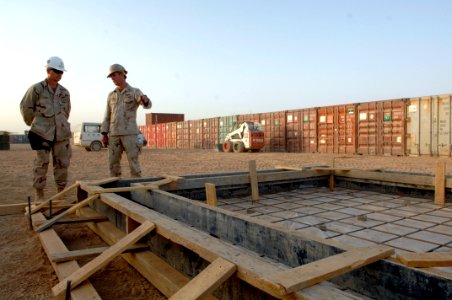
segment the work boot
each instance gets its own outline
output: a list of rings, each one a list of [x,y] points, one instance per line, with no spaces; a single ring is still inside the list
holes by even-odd
[[[35,204],[36,202],[40,202],[44,201],[44,189],[36,189],[35,192]]]

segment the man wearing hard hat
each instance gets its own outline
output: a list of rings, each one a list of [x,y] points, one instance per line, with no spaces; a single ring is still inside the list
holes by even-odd
[[[49,154],[52,153],[52,161],[54,173],[54,179],[56,183],[58,192],[63,191],[67,183],[68,173],[68,168],[70,163],[71,153],[70,139],[71,135],[70,124],[68,120],[71,108],[70,97],[68,90],[59,84],[65,69],[63,61],[59,57],[53,56],[48,59],[46,64],[47,78],[44,80],[31,86],[25,94],[20,104],[21,113],[26,124],[31,127],[28,133],[29,140],[33,150],[36,150],[37,155],[34,162],[33,175],[33,186],[36,191],[36,196],[35,201],[43,200],[44,196],[44,189],[46,185],[46,176],[49,164]]]
[[[152,104],[149,98],[138,89],[132,87],[126,82],[127,72],[123,66],[118,64],[114,64],[110,66],[107,78],[111,78],[116,87],[116,89],[108,94],[107,107],[101,129],[103,136],[103,143],[109,147],[109,163],[110,175],[113,177],[121,177],[121,169],[120,162],[123,151],[126,151],[127,156],[132,177],[141,177],[141,169],[138,157],[141,148],[137,144],[137,136],[139,132],[136,120],[136,111],[141,104],[145,109],[151,108]]]

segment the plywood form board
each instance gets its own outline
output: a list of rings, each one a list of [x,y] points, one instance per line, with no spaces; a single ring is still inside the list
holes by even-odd
[[[426,268],[429,267],[452,267],[452,252],[434,252],[422,253],[406,252],[396,254],[398,260],[402,263],[410,267]]]

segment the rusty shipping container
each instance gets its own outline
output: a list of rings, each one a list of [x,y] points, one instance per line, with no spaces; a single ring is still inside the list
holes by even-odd
[[[361,154],[378,155],[405,155],[405,143],[406,101],[403,99],[396,99],[392,100],[377,101],[358,104],[358,122],[358,126],[357,153]]]
[[[190,121],[184,121],[180,122],[177,122],[176,141],[176,145],[178,149],[189,149],[190,147]]]
[[[217,145],[219,131],[218,128],[219,120],[218,116],[213,118],[203,119],[202,122],[202,148],[205,149],[212,149],[216,148],[216,143]]]
[[[184,121],[184,114],[164,113],[148,113],[145,115],[146,121],[146,125],[152,125],[164,123],[175,122]]]
[[[406,121],[407,130],[406,149],[407,155],[451,156],[452,137],[451,103],[452,99],[450,94],[442,95],[429,96],[409,99],[407,106],[407,123]]]
[[[288,152],[296,152],[313,153],[317,152],[317,108],[311,108],[309,109],[291,110],[286,112],[286,147]]]
[[[173,149],[177,148],[177,122],[169,122],[171,123],[166,123],[166,148],[169,149]]]
[[[262,114],[257,113],[255,114],[247,114],[237,115],[237,125],[235,129],[239,127],[243,122],[249,121],[253,122],[257,122],[259,123],[261,121],[260,116]]]
[[[189,121],[189,127],[190,137],[189,139],[190,149],[202,149],[202,137],[203,139],[202,130],[202,119],[198,119],[200,120],[193,120]]]
[[[356,153],[356,104],[349,104],[345,105],[340,105],[324,107],[318,107],[318,151],[322,153],[337,153],[352,154]]]
[[[285,110],[280,112],[276,112],[264,113],[260,114],[260,123],[262,126],[264,133],[265,147],[264,145],[263,151],[282,152],[286,152],[286,119]]]
[[[165,149],[166,147],[166,124],[165,123],[153,125],[155,128],[155,137],[156,141],[155,145],[157,149]]]

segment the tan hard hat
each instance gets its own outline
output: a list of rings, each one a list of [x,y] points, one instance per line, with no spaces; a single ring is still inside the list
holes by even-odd
[[[127,72],[126,70],[122,65],[118,64],[114,64],[110,66],[109,71],[107,78],[109,78],[110,77],[112,73],[117,72],[121,72],[125,74],[127,74]]]

